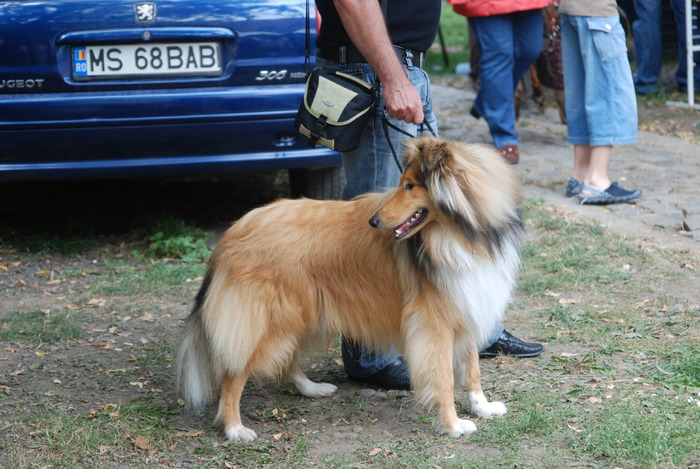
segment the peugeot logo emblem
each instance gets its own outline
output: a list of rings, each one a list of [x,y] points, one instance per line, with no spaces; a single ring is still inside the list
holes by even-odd
[[[156,17],[156,4],[151,2],[144,2],[142,3],[135,3],[134,8],[136,17],[136,21],[140,23],[151,23],[155,21]]]

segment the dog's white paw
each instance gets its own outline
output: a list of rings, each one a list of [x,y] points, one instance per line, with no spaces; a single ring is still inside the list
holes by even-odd
[[[236,426],[225,429],[225,434],[227,439],[233,441],[249,442],[254,440],[258,437],[255,431],[246,427],[242,425]]]
[[[469,398],[471,406],[471,413],[476,416],[484,418],[503,415],[507,413],[507,409],[504,403],[496,401],[490,403],[482,393],[469,393]]]
[[[319,397],[326,397],[331,395],[337,390],[337,386],[327,383],[316,383],[309,381],[302,386],[297,385],[297,388],[301,394],[305,396],[314,398]]]
[[[313,398],[330,396],[337,390],[337,386],[327,383],[314,383],[308,379],[295,374],[291,374],[290,379],[295,385],[300,393],[305,396]]]
[[[459,437],[463,435],[472,433],[478,430],[476,426],[472,421],[464,419],[458,419],[452,429],[448,429],[447,432],[451,437]]]

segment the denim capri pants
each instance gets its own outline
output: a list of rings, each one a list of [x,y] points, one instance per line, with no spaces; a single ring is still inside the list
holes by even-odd
[[[562,14],[560,18],[566,107],[568,130],[568,143],[573,144],[587,144],[591,146],[615,145],[637,143],[637,105],[631,70],[628,58],[624,31],[618,16],[608,17],[590,17],[574,16]]]

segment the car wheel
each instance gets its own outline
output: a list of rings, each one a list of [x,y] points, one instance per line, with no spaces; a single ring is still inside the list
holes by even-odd
[[[345,180],[344,173],[341,165],[334,167],[313,168],[305,169],[289,169],[290,192],[293,198],[304,197],[315,199],[340,199]]]

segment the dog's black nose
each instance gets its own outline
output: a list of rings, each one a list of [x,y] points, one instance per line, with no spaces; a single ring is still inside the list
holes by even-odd
[[[370,218],[369,223],[373,228],[378,228],[380,221],[379,217],[376,214]]]

